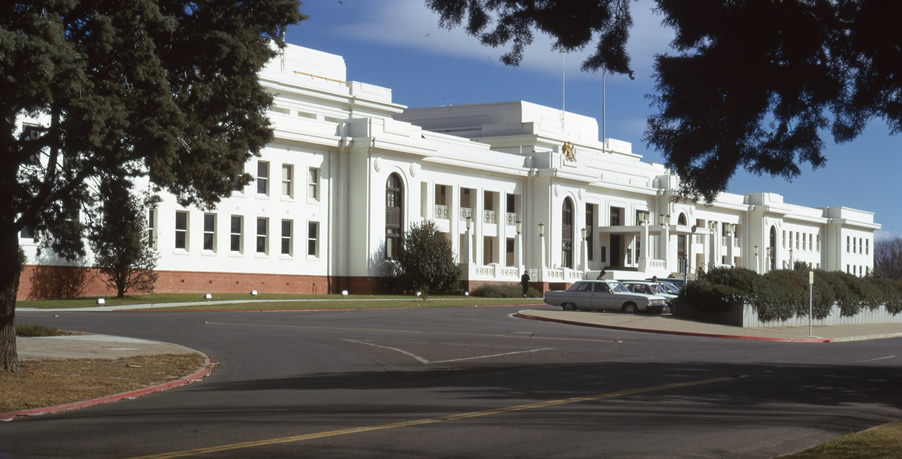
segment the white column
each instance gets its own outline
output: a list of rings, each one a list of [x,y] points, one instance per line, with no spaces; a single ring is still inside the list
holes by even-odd
[[[734,266],[734,252],[735,236],[735,232],[729,232],[727,252],[728,263],[726,263],[730,266]]]
[[[665,220],[662,225],[663,227],[663,257],[665,261],[665,265],[668,272],[674,272],[678,270],[673,268],[673,261],[670,255],[670,246],[669,242],[670,238],[669,227],[669,221]],[[669,220],[669,217],[665,217],[665,218]]]

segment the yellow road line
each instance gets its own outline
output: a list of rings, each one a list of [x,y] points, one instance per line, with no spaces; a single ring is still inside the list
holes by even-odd
[[[161,459],[200,455],[273,445],[300,442],[324,438],[423,425],[474,418],[575,403],[673,389],[717,383],[735,379],[731,377],[720,377],[702,380],[630,389],[584,396],[503,407],[480,411],[379,425],[335,430],[316,433],[237,443],[144,456],[135,459]]]

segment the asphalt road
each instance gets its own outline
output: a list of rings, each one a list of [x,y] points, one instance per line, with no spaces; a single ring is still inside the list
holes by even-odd
[[[172,342],[202,351],[221,364],[208,379],[184,388],[76,411],[0,424],[0,457],[393,457],[769,457],[802,449],[833,437],[902,418],[900,339],[842,343],[776,343],[648,334],[571,326],[509,317],[516,307],[455,308],[301,312],[165,312],[57,313],[17,313],[18,322]]]

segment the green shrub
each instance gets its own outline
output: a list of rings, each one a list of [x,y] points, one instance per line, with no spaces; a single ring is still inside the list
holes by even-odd
[[[486,284],[475,289],[470,295],[489,298],[518,298],[522,297],[522,287],[518,284]],[[538,290],[530,286],[527,292],[527,296],[531,298],[539,298],[543,296]]]
[[[902,312],[902,282],[868,277],[859,277],[843,272],[814,271],[815,283],[809,286],[809,271],[806,266],[797,264],[796,269],[772,271],[760,276],[749,270],[738,268],[714,268],[688,287],[682,298],[701,309],[721,308],[733,301],[742,301],[752,304],[757,310],[761,321],[785,320],[795,316],[804,317],[809,313],[809,287],[812,293],[811,300],[814,318],[822,319],[830,313],[833,304],[837,304],[842,316],[853,316],[859,313],[862,307],[873,309],[883,305],[893,314]]]
[[[460,269],[454,257],[450,240],[441,232],[433,221],[425,221],[419,224],[413,224],[406,232],[397,257],[397,270],[393,273],[396,277],[398,287],[405,291],[413,292],[420,291],[424,293],[437,294],[459,292],[459,283]]]
[[[869,280],[878,288],[880,289],[884,296],[886,310],[894,315],[902,312],[902,282],[880,278],[870,278]]]
[[[698,309],[709,311],[724,309],[731,303],[739,300],[740,296],[737,290],[729,286],[711,282],[706,279],[701,279],[694,282],[690,282],[683,291],[681,298]]]

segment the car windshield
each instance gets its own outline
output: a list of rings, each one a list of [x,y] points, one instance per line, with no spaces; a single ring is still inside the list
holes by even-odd
[[[618,282],[616,283],[612,283],[608,284],[612,287],[612,291],[616,293],[630,293],[630,291],[622,284]]]
[[[667,293],[663,287],[657,284],[649,284],[650,289],[652,293],[657,294],[665,294]]]
[[[680,289],[675,285],[669,282],[662,282],[661,285],[668,293],[675,294],[679,294]]]

